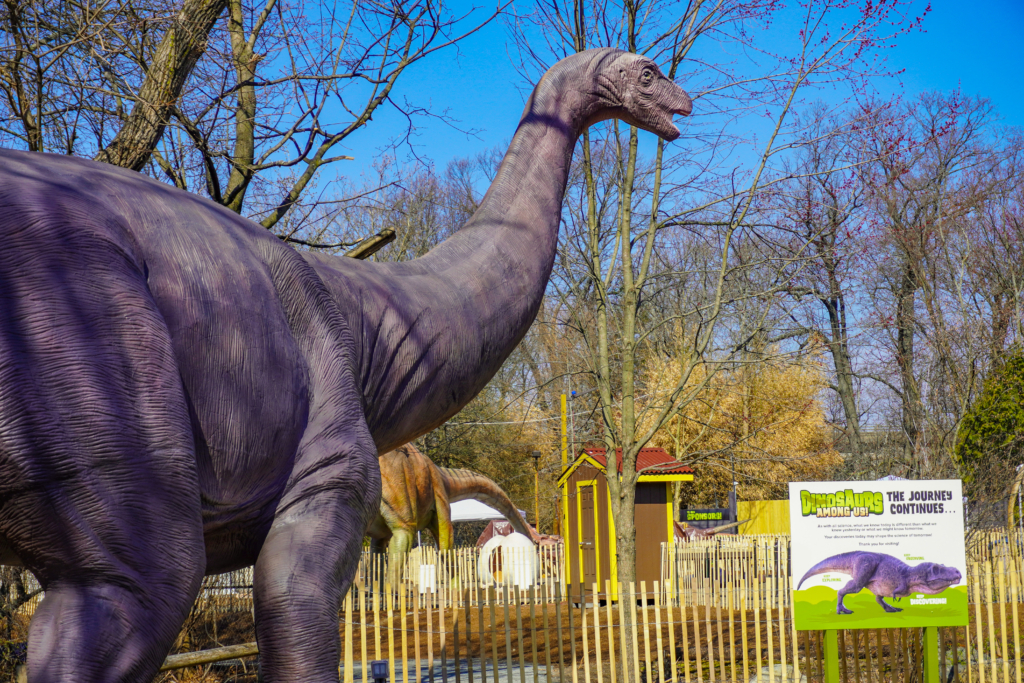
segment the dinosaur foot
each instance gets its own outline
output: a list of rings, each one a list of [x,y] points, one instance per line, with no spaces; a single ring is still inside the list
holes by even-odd
[[[894,613],[895,612],[899,612],[904,611],[900,608],[898,608],[887,604],[883,604],[883,607],[886,612]]]
[[[853,614],[852,610],[849,609],[842,605],[837,606],[837,614]]]

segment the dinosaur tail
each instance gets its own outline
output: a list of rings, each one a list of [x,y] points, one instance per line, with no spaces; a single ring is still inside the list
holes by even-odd
[[[837,572],[851,574],[852,570],[852,557],[857,553],[844,553],[824,559],[807,571],[801,579],[796,589],[799,590],[805,580],[813,576],[829,572]]]
[[[540,539],[536,531],[527,524],[509,497],[494,481],[483,475],[464,469],[439,468],[449,494],[449,502],[470,499],[476,500],[494,508],[503,514],[517,532],[527,536],[537,545]]]

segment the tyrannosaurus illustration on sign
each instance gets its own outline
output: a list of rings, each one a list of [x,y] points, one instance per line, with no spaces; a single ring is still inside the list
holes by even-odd
[[[923,562],[913,567],[888,554],[864,551],[853,551],[832,556],[820,562],[806,572],[797,587],[797,591],[809,577],[830,572],[846,574],[853,578],[838,591],[837,614],[853,614],[852,610],[846,608],[843,602],[846,595],[857,593],[865,588],[875,595],[876,602],[887,612],[899,612],[903,610],[885,602],[883,598],[898,599],[916,593],[936,595],[962,580],[961,572],[956,568],[930,562]]]
[[[441,550],[450,550],[454,544],[450,505],[461,500],[474,499],[486,504],[502,513],[517,532],[530,538],[537,544],[543,539],[522,517],[509,497],[494,481],[483,475],[464,469],[450,469],[437,466],[411,443],[380,456],[382,491],[380,511],[367,530],[376,550],[387,543],[389,554],[393,557],[406,553],[411,547],[417,531],[429,529]]]

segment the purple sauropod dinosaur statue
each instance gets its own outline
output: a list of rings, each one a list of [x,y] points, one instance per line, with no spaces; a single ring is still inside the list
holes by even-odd
[[[956,568],[930,562],[924,562],[912,567],[900,560],[887,554],[863,551],[852,551],[830,557],[818,563],[805,574],[798,585],[797,590],[809,577],[829,572],[835,572],[851,575],[851,579],[838,593],[837,614],[853,614],[843,603],[845,595],[857,593],[866,587],[886,612],[898,612],[902,610],[886,603],[883,598],[899,599],[914,593],[937,594],[962,580],[961,572]]]
[[[679,135],[672,114],[689,114],[691,99],[647,58],[601,48],[569,57],[547,72],[529,99],[512,143],[484,200],[463,229],[420,259],[388,264],[297,252],[256,224],[212,203],[129,171],[74,158],[0,150],[0,562],[29,567],[47,591],[29,627],[29,682],[149,681],[158,670],[206,575],[253,564],[256,631],[266,681],[338,681],[338,606],[353,574],[364,531],[378,509],[381,483],[376,458],[447,421],[481,389],[522,338],[538,310],[555,256],[560,210],[575,142],[589,124],[617,116],[672,141]]]

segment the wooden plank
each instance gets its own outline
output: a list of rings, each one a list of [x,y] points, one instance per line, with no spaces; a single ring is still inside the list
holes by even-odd
[[[735,618],[733,584],[730,581],[727,585],[727,604],[729,648],[729,658],[732,683],[737,683],[735,647],[736,647],[735,636]]]
[[[536,604],[537,592],[532,584],[529,590],[528,597],[530,608],[531,654],[531,664],[533,676],[533,683],[538,683],[537,639],[538,633],[536,626]]]
[[[555,583],[555,593],[556,597],[555,606],[557,629],[558,657],[559,679],[559,683],[564,683],[566,679],[564,675],[564,642],[562,629],[561,608],[561,600],[562,588],[560,583]]]
[[[520,683],[526,683],[526,676],[524,664],[525,655],[524,636],[522,622],[522,595],[519,586],[514,586],[513,593],[515,604],[518,653],[518,661],[520,673]],[[511,674],[509,670],[509,679],[510,683],[512,679]],[[511,656],[509,660],[509,665],[511,665]]]
[[[468,683],[473,683],[473,658],[472,639],[473,635],[472,622],[472,608],[471,589],[467,587],[463,593],[465,620],[466,650],[468,666]],[[458,608],[454,609],[453,630],[453,657],[457,680],[460,672],[460,643],[458,635]],[[483,648],[482,637],[479,643],[479,656],[483,672],[482,679],[486,683],[486,673],[485,654]],[[478,620],[478,624],[482,622],[482,618]],[[462,683],[458,679],[456,683]]]
[[[486,600],[489,604],[490,618],[490,626],[492,657],[492,678],[495,683],[499,680],[498,657],[498,643],[496,623],[496,612],[497,590],[488,588],[486,592]]]
[[[853,657],[853,673],[854,683],[860,683],[860,642],[859,644],[861,630],[850,630],[850,637],[852,641]],[[845,648],[842,652],[845,660]]]
[[[754,597],[753,595],[754,608],[755,656],[755,661],[754,665],[756,670],[757,683],[763,683],[762,668],[761,663],[763,659],[761,643],[760,616],[760,592],[759,579],[755,579],[753,585]]]
[[[360,653],[363,670],[366,671],[369,664],[367,638],[368,612],[369,593],[364,585],[359,593],[360,597]]]
[[[353,588],[351,585],[346,595],[344,601],[344,617],[345,621],[344,636],[344,683],[354,683],[353,630],[353,622],[352,597]]]
[[[716,668],[716,658],[712,625],[711,622],[711,615],[712,611],[711,600],[706,599],[704,603],[704,628],[706,648],[709,671],[709,683],[718,681],[718,676]]]
[[[939,628],[937,631],[939,638],[939,653],[940,675],[944,677],[947,671],[947,657],[946,653],[947,639],[951,629],[947,628]]]
[[[1016,674],[1015,679],[1016,683],[1022,683],[1022,668],[1024,668],[1024,652],[1022,652],[1022,643],[1019,625],[1018,605],[1021,601],[1021,574],[1015,569],[1011,575],[1011,587],[1012,595],[1011,610],[1015,651]]]
[[[480,599],[479,585],[474,585],[471,590],[470,607],[472,606],[473,594],[475,594],[477,611],[477,622],[479,654],[481,669],[481,679],[482,683],[487,683],[488,679],[487,674],[487,654],[486,643],[484,635],[485,631],[485,612],[484,601]],[[471,629],[467,634],[467,643],[471,642],[472,634]]]
[[[739,610],[739,614],[741,633],[742,665],[742,671],[741,680],[745,683],[749,680],[749,657],[748,636],[746,616],[746,606],[747,596],[746,581],[744,580],[740,587]]]
[[[586,597],[584,593],[584,584],[580,583],[579,601],[581,616],[582,657],[584,673],[584,683],[591,683],[590,672],[590,659],[587,622]]]
[[[680,579],[677,574],[675,579],[669,587],[666,617],[668,626],[667,633],[670,670],[671,672],[666,683],[674,683],[678,680],[678,676],[676,656],[676,641],[675,637],[676,619],[676,611],[680,606]],[[673,557],[673,563],[677,558]]]
[[[549,592],[550,582],[541,584],[541,600],[543,617],[542,622],[544,638],[545,668],[546,680],[548,683],[552,680],[551,673],[551,649],[548,613],[549,597],[552,594]]]
[[[399,601],[401,633],[401,663],[403,675],[402,679],[404,683],[410,683],[409,678],[408,634],[407,621],[408,610],[407,607],[407,587],[403,580],[401,587]]]
[[[392,664],[395,662],[395,646],[393,612],[394,594],[392,588],[389,584],[385,584],[387,603],[388,646],[389,660]],[[396,667],[392,666],[389,667],[390,683],[396,683],[396,675],[395,671]]]
[[[639,659],[637,600],[636,586],[634,582],[629,582],[629,589],[630,632],[632,637],[632,654],[634,677],[634,681],[641,681]]]
[[[1008,646],[1008,628],[1006,616],[1006,590],[1005,577],[1006,569],[1004,560],[1000,559],[998,566],[997,580],[1000,622],[1001,646],[1001,657],[1003,660],[1003,683],[1010,683],[1010,675],[1009,666],[1010,660]]]
[[[661,605],[662,601],[661,588],[658,582],[654,582],[654,608],[656,639],[656,644],[658,668],[657,678],[649,676],[650,681],[656,680],[660,681],[664,680],[665,674],[665,670],[664,651],[662,633],[662,624]],[[669,619],[669,625],[672,620]]]
[[[806,673],[808,680],[815,678],[811,646],[810,632],[806,631],[802,631],[800,634],[803,642],[804,652],[804,658]]]
[[[793,679],[794,683],[799,683],[801,680],[801,672],[799,664],[799,656],[797,632],[795,625],[795,615],[791,597],[790,596],[788,611],[791,634],[792,651],[793,661]],[[788,589],[784,594],[790,595]],[[792,586],[791,582],[786,585]]]
[[[777,606],[777,617],[774,621],[778,628],[778,643],[779,661],[781,669],[780,683],[786,683],[788,676],[788,668],[786,665],[786,633],[784,616],[785,600],[785,592],[781,590],[781,577],[777,573],[774,585],[774,593]]]
[[[723,634],[722,597],[719,593],[715,602],[715,609],[717,633],[717,642],[719,657],[719,669],[720,675],[723,680],[727,678],[726,665],[726,645]]]
[[[610,683],[617,683],[616,659],[615,650],[614,625],[614,614],[612,604],[611,581],[606,578],[605,583],[606,607],[607,633],[610,670]]]
[[[426,605],[426,638],[427,660],[429,683],[434,683],[434,664],[433,641],[433,593],[429,593]]]
[[[513,658],[510,617],[509,612],[509,591],[507,585],[502,588],[503,614],[503,626],[505,634],[505,642],[506,648],[505,653],[507,681],[511,683],[513,679],[512,666]]]
[[[982,631],[983,625],[981,610],[981,598],[980,581],[981,573],[976,562],[972,564],[973,571],[971,574],[974,580],[968,582],[973,584],[975,601],[975,624],[977,636],[976,640],[978,653],[979,665],[979,683],[985,683],[984,648],[984,640]],[[969,670],[973,668],[969,666]]]
[[[641,605],[643,625],[644,655],[645,672],[649,681],[653,681],[652,661],[650,651],[650,645],[651,641],[650,632],[647,585],[645,581],[640,581],[640,587]]]
[[[383,612],[381,602],[382,596],[381,585],[379,582],[374,584],[373,595],[374,640],[375,646],[375,659],[379,660],[383,659],[381,647],[381,637],[380,618]]]
[[[768,673],[769,683],[775,683],[774,664],[774,621],[772,612],[774,605],[774,593],[771,578],[770,576],[766,586],[766,620],[767,642],[768,666]]]
[[[995,643],[999,640],[995,632],[995,611],[992,607],[993,596],[994,592],[992,589],[992,560],[988,558],[985,562],[985,589],[982,594],[982,598],[985,602],[985,612],[988,617],[988,660],[993,683],[999,680],[999,666],[995,654]]]
[[[883,634],[888,641],[889,661],[889,668],[891,673],[891,677],[894,682],[897,678],[897,673],[899,665],[898,660],[896,642],[894,638],[892,629],[883,629]]]
[[[571,659],[571,671],[573,683],[578,683],[579,662],[577,653],[575,635],[575,617],[573,613],[573,605],[570,585],[567,589],[566,594],[567,599],[566,603],[569,622]]]
[[[413,584],[413,588],[412,615],[413,636],[414,644],[414,654],[413,683],[419,683],[421,676],[421,638],[419,626],[419,612],[420,602],[423,594],[419,592],[419,584]]]
[[[443,683],[447,682],[448,675],[447,662],[447,636],[446,625],[447,607],[442,604],[438,612],[439,645],[440,651],[440,667],[441,679]],[[458,612],[456,607],[452,615],[457,627]],[[460,679],[460,673],[457,666],[456,678]],[[459,660],[456,656],[456,664]],[[460,683],[459,679],[455,683]],[[458,650],[456,646],[456,655]]]
[[[594,646],[596,666],[596,677],[597,683],[603,683],[603,667],[600,628],[600,605],[598,585],[595,581],[592,585],[592,597],[594,614],[593,614],[594,636],[593,640]]]
[[[683,650],[684,670],[684,683],[691,683],[690,666],[688,628],[687,603],[685,597],[685,585],[680,585],[678,594],[681,629],[681,637],[680,644]],[[679,584],[685,584],[681,580]],[[678,682],[678,675],[676,679]]]

